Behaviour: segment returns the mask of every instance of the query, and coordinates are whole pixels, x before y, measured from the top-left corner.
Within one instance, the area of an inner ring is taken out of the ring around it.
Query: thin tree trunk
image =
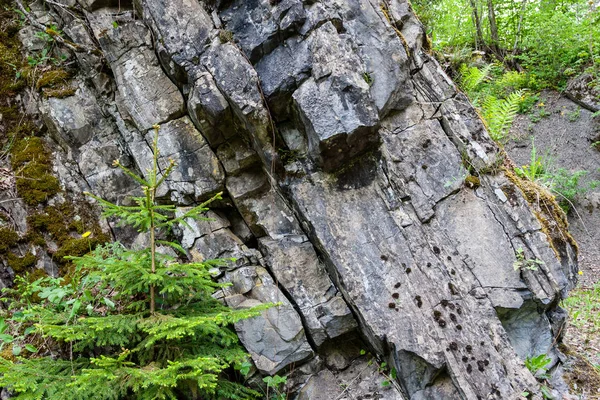
[[[523,0],[520,12],[519,20],[515,37],[515,40],[513,48],[513,55],[516,54],[518,48],[518,44],[521,32],[524,15],[527,2],[527,0]]]
[[[481,25],[481,22],[477,8],[477,6],[475,0],[470,0],[470,2],[472,9],[472,17],[476,30],[476,36],[475,40],[476,44],[476,49],[479,49],[483,47],[484,43]]]
[[[492,46],[495,50],[499,50],[499,40],[498,29],[496,21],[494,6],[492,0],[487,0],[488,13],[488,17],[489,21]]]
[[[151,273],[155,275],[156,269],[156,223],[154,207],[156,195],[156,190],[159,183],[158,174],[158,126],[154,125],[155,133],[153,147],[154,151],[152,175],[148,182],[152,185],[147,190],[147,202],[150,213],[150,237],[151,259]],[[155,309],[155,286],[153,283],[150,287],[150,313],[154,315]]]

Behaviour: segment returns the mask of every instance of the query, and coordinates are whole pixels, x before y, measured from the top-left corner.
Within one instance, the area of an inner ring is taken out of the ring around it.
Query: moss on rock
[[[15,273],[19,274],[27,271],[31,268],[36,264],[37,260],[36,256],[29,252],[24,256],[20,257],[13,253],[8,253],[7,258],[8,266],[12,268]]]
[[[18,193],[25,203],[31,206],[37,205],[46,201],[53,195],[60,191],[60,185],[57,178],[52,175],[52,160],[50,154],[41,138],[33,136],[28,136],[24,137],[17,137],[13,146],[11,153],[11,161],[13,170],[17,176],[16,183]]]
[[[4,226],[3,228],[0,228],[0,254],[6,254],[10,248],[16,245],[19,240],[19,235],[13,230]]]
[[[36,88],[39,89],[57,85],[58,84],[62,84],[66,82],[70,78],[70,74],[66,70],[62,69],[54,69],[43,73],[36,83]]]
[[[542,230],[548,238],[551,247],[559,259],[562,259],[565,246],[570,245],[578,253],[578,246],[575,240],[569,231],[569,224],[565,213],[558,203],[553,195],[545,188],[534,182],[527,179],[521,178],[514,172],[514,165],[509,162],[505,162],[504,172],[507,178],[522,192],[524,197],[533,209],[536,216],[542,226]]]

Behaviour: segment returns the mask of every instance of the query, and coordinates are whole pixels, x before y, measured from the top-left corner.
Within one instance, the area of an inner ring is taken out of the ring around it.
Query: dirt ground
[[[533,136],[537,154],[545,158],[552,169],[564,168],[572,172],[584,170],[589,172],[580,180],[584,185],[594,181],[600,181],[600,146],[593,145],[600,140],[600,117],[593,117],[593,113],[579,106],[556,92],[545,92],[540,95],[540,100],[528,115],[520,115],[515,119],[509,140],[505,147],[506,151],[516,164],[520,166],[531,163],[532,138]],[[598,391],[598,375],[595,370],[600,363],[600,305],[595,301],[600,297],[600,293],[593,295],[591,289],[600,279],[600,186],[582,195],[577,196],[568,215],[571,232],[580,246],[579,261],[580,274],[578,288],[572,292],[573,298],[577,298],[577,304],[566,307],[570,313],[571,323],[567,328],[564,341],[571,355],[576,354],[565,366],[567,379],[580,399],[600,399]],[[578,318],[577,323],[573,323],[573,318]]]
[[[592,112],[582,108],[556,92],[544,92],[540,97],[540,101],[534,106],[531,115],[519,115],[516,119],[511,132],[511,140],[504,146],[507,152],[517,165],[530,164],[533,135],[537,154],[549,160],[551,168],[564,168],[572,172],[582,170],[589,171],[580,181],[585,184],[594,181],[600,181],[600,151],[592,144],[600,139],[600,117],[592,118]],[[569,214],[570,228],[580,247],[579,266],[583,273],[580,277],[580,287],[590,287],[600,280],[600,186],[585,194],[577,197]],[[549,116],[538,117],[545,112]],[[541,118],[538,122],[534,122],[537,118]]]

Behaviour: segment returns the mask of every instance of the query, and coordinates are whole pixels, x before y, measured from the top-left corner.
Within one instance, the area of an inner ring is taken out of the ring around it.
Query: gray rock
[[[376,128],[379,122],[376,108],[369,92],[369,87],[364,75],[365,71],[357,71],[355,66],[363,66],[355,52],[352,43],[346,35],[338,34],[332,23],[327,23],[311,34],[311,50],[313,58],[313,67],[312,78],[307,80],[294,92],[293,99],[307,135],[311,155],[325,170],[332,170],[340,167],[344,161],[361,153],[378,143]]]
[[[162,71],[151,45],[151,33],[141,22],[122,17],[122,22],[113,18],[114,9],[104,9],[89,15],[90,21],[95,35],[100,43],[113,72],[118,90],[121,97],[123,118],[130,121],[141,131],[149,130],[154,124],[159,124],[180,117],[184,112],[184,105],[183,98],[178,89]],[[117,22],[116,27],[112,22]]]
[[[162,71],[153,52],[148,48],[142,47],[133,49],[117,62],[111,65],[120,94],[123,99],[123,103],[131,120],[139,130],[148,130],[155,124],[163,123],[181,116],[185,110],[182,96],[176,87]]]
[[[267,0],[248,1],[236,0],[219,15],[227,30],[233,32],[237,41],[249,59],[253,62],[274,49],[281,40],[294,31],[304,23],[306,16],[301,0],[285,0],[274,3]]]
[[[594,112],[600,111],[600,99],[599,101],[600,91],[596,85],[591,84],[594,82],[594,78],[591,74],[587,74],[582,74],[573,79],[569,82],[565,92],[565,95],[574,102],[587,109]]]
[[[292,37],[281,45],[265,56],[257,63],[255,67],[261,82],[261,87],[264,94],[268,100],[270,109],[273,115],[281,119],[285,119],[290,116],[291,108],[291,97],[293,93],[300,84],[310,77],[310,71],[312,67],[312,56],[309,50],[308,41],[298,37]]]
[[[235,119],[231,108],[227,100],[219,90],[212,76],[206,70],[196,70],[193,77],[194,81],[188,98],[187,107],[190,117],[196,126],[202,133],[209,143],[215,148],[236,134],[235,125]]]
[[[225,170],[229,176],[239,175],[243,171],[247,170],[260,165],[260,159],[255,151],[254,151],[240,139],[233,139],[224,144],[217,149],[217,154],[222,163]]]
[[[272,156],[272,136],[270,132],[270,117],[259,88],[259,80],[256,72],[248,60],[234,44],[230,43],[220,44],[217,38],[204,54],[201,61],[212,76],[218,88],[227,100],[235,116],[239,122],[239,127],[246,131],[253,146],[265,160],[268,163]]]
[[[319,260],[311,243],[303,236],[275,240],[266,238],[259,239],[260,248],[265,257],[265,261],[276,278],[278,283],[282,285],[295,301],[303,317],[311,338],[316,346],[320,346],[328,339],[332,339],[352,331],[357,325],[349,309],[333,285],[323,265]]]
[[[299,363],[313,356],[313,352],[306,339],[301,319],[282,292],[277,288],[275,283],[265,269],[259,267],[247,266],[226,274],[226,280],[235,284],[224,290],[226,295],[225,299],[229,305],[235,308],[251,307],[266,303],[283,303],[279,306],[271,308],[264,312],[262,316],[238,322],[235,327],[241,340],[249,351],[258,370],[269,375],[275,374],[290,364]],[[240,291],[245,292],[245,296],[236,291],[236,284]],[[252,280],[253,288],[249,288]]]
[[[80,85],[73,96],[62,98],[56,98],[52,97],[43,101],[41,107],[42,114],[45,122],[53,134],[56,140],[65,147],[79,147],[89,142],[92,138],[97,137],[105,136],[111,132],[113,128],[105,118],[95,98],[92,94],[90,90],[83,85]]]
[[[174,197],[181,198],[189,197],[194,201],[202,201],[222,190],[224,181],[224,172],[216,156],[200,133],[196,130],[189,118],[184,117],[161,125],[158,136],[158,147],[160,156],[158,160],[159,168],[163,173],[169,166],[172,160],[175,164],[170,175],[165,181],[170,190],[179,193]],[[154,138],[154,131],[152,130],[145,135],[146,142],[150,148]]]
[[[577,268],[576,251],[568,240],[549,242],[547,227],[538,220],[539,205],[529,203],[499,165],[504,161],[473,108],[427,52],[423,29],[406,0],[390,0],[383,6],[374,0],[283,1],[136,1],[136,10],[117,10],[114,0],[81,0],[91,29],[65,17],[67,35],[92,45],[88,30],[100,44],[113,74],[103,73],[95,58],[78,55],[78,82],[86,82],[72,98],[40,101],[45,118],[60,147],[54,163],[66,190],[75,193],[88,187],[119,202],[132,188],[110,163],[113,157],[142,174],[151,164],[152,124],[160,123],[160,166],[164,171],[171,156],[178,164],[160,195],[162,200],[191,206],[222,189],[226,192],[209,222],[174,228],[194,262],[225,256],[237,259],[213,270],[220,281],[232,283],[218,297],[236,308],[281,301],[259,317],[237,323],[236,330],[258,369],[252,380],[260,384],[262,375],[289,372],[288,390],[301,398],[372,399],[514,398],[537,383],[522,361],[525,356],[549,353],[560,375],[560,358],[555,346],[566,317],[556,305],[574,285]],[[520,248],[526,260],[538,260],[536,270],[513,268]],[[117,238],[143,245],[135,232],[116,229]],[[392,374],[379,366],[383,361],[397,373],[386,388],[381,385]],[[0,270],[0,282],[9,282],[13,271],[6,267]],[[47,11],[36,5],[35,15],[49,22]],[[465,184],[468,175],[479,178],[479,184]],[[374,355],[359,357],[360,348]]]
[[[131,7],[132,1],[130,0],[76,0],[85,10],[92,11],[100,8],[109,7],[120,7],[127,8]]]
[[[182,83],[187,83],[187,70],[193,66],[199,63],[200,56],[212,38],[216,33],[210,16],[198,1],[184,0],[152,0],[143,2],[144,16],[148,23],[152,28],[158,40],[158,54],[162,64],[171,78]],[[185,25],[185,29],[180,28]]]

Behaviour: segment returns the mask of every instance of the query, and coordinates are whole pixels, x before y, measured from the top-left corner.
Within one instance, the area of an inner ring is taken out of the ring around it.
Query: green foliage
[[[515,255],[517,260],[513,264],[514,271],[521,270],[537,271],[539,266],[544,265],[543,261],[536,258],[532,258],[526,259],[523,248],[517,249]]]
[[[553,360],[545,354],[541,354],[534,357],[530,356],[525,359],[525,365],[531,373],[535,376],[539,378],[543,377],[547,377],[547,370],[546,366]]]
[[[527,89],[538,90],[546,87],[563,88],[568,78],[587,70],[597,77],[599,73],[600,49],[600,13],[596,4],[587,0],[568,0],[564,1],[544,0],[515,1],[511,0],[493,0],[493,7],[498,30],[498,41],[492,40],[490,18],[486,0],[416,0],[411,3],[426,26],[428,34],[432,37],[434,49],[453,64],[472,61],[475,57],[470,50],[476,49],[476,31],[473,16],[472,3],[476,7],[482,25],[483,41],[476,50],[486,51],[486,57],[495,58],[512,68],[517,66],[527,78]]]
[[[529,96],[524,88],[528,85],[527,77],[523,74],[511,71],[506,71],[499,65],[487,64],[480,68],[476,66],[468,66],[464,63],[460,68],[460,85],[476,108],[480,109],[482,116],[486,123],[491,137],[498,142],[505,140],[515,117],[517,113],[530,108],[535,97]]]
[[[489,76],[493,65],[491,64],[487,64],[481,69],[475,66],[468,67],[466,64],[462,64],[459,71],[460,75],[461,88],[466,91],[469,97],[473,97],[477,90],[481,85]]]
[[[596,181],[591,181],[586,184],[582,184],[580,180],[589,173],[588,171],[580,170],[572,172],[562,168],[558,168],[552,173],[546,175],[544,183],[558,198],[558,202],[565,211],[569,211],[572,205],[572,203],[578,195],[582,195],[599,186],[600,182]]]
[[[482,107],[484,117],[488,123],[488,129],[491,137],[496,141],[501,141],[506,138],[515,117],[519,110],[519,106],[525,96],[523,90],[517,90],[503,99],[499,99],[491,95],[487,96],[484,101]]]
[[[573,202],[578,195],[582,195],[599,186],[600,182],[596,181],[591,181],[584,184],[580,180],[590,172],[584,170],[580,170],[572,172],[562,168],[554,168],[551,161],[548,157],[538,156],[533,137],[532,139],[532,147],[530,159],[530,164],[515,168],[515,171],[518,176],[534,181],[545,187],[556,196],[559,204],[564,211],[568,212],[572,206]]]
[[[273,376],[268,376],[262,379],[267,385],[267,396],[268,400],[286,400],[288,395],[284,392],[283,387],[287,382],[287,377],[284,377],[277,375]]]
[[[600,331],[600,314],[598,310],[600,302],[600,283],[596,283],[592,287],[586,288],[578,288],[571,292],[569,297],[563,300],[563,306],[569,311],[570,317],[570,323],[579,329],[585,335],[584,339],[596,337]]]
[[[182,263],[175,257],[156,252],[159,243],[183,251],[177,243],[160,240],[175,224],[185,224],[185,218],[198,218],[207,210],[205,202],[177,217],[175,207],[158,204],[155,199],[156,190],[173,168],[173,164],[159,176],[157,161],[159,156],[157,147],[158,129],[156,125],[153,167],[144,178],[119,165],[123,170],[140,184],[145,196],[133,199],[136,205],[127,207],[110,203],[94,196],[104,208],[106,216],[118,218],[121,222],[148,234],[150,247],[139,250],[129,249],[117,242],[98,246],[87,254],[69,258],[76,268],[65,278],[42,277],[38,279],[16,278],[14,288],[4,290],[5,300],[9,305],[0,324],[0,345],[10,347],[12,353],[0,352],[0,385],[12,391],[17,399],[245,399],[257,397],[256,392],[227,379],[227,371],[232,367],[249,372],[250,365],[231,325],[241,320],[258,315],[272,304],[233,311],[212,296],[215,291],[226,286],[213,280],[211,268],[225,264],[226,260],[210,260],[200,263]],[[89,240],[87,231],[79,241]]]
[[[537,104],[537,111],[530,114],[530,120],[534,123],[536,123],[547,117],[551,115],[546,109],[544,103],[542,102]]]
[[[538,156],[537,151],[535,144],[534,138],[532,136],[532,148],[530,154],[530,164],[515,168],[515,171],[519,177],[526,178],[532,181],[535,181],[544,176],[547,167],[547,163],[542,156]]]

